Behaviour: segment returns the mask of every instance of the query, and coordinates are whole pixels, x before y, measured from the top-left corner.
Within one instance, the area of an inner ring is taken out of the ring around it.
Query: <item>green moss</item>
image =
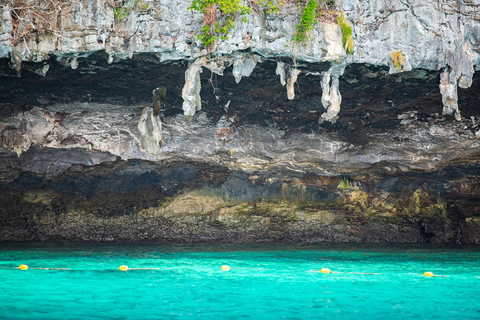
[[[226,205],[225,204],[220,191],[215,189],[200,189],[186,192],[169,199],[166,199],[160,207],[162,212],[173,215],[184,214],[205,214],[216,210]]]
[[[344,16],[341,12],[337,18],[337,21],[342,30],[343,38],[342,36],[343,45],[347,54],[352,54],[354,50],[354,46],[352,34],[352,28],[347,22]]]
[[[342,190],[358,190],[359,188],[346,177],[342,177],[337,187],[337,189]]]
[[[393,64],[399,71],[403,69],[403,66],[405,57],[402,53],[401,51],[396,51],[391,53],[391,60]]]
[[[442,198],[437,198],[421,189],[417,189],[411,197],[407,207],[405,209],[408,219],[413,222],[420,224],[426,233],[430,233],[440,241],[449,241],[455,237],[454,233],[451,227],[452,226],[452,222],[448,215],[446,202]]]
[[[349,192],[347,199],[347,200],[344,206],[347,210],[348,211],[353,211],[359,213],[365,213],[369,207],[368,195],[366,192],[359,190],[356,190]]]
[[[293,222],[299,220],[295,213],[297,208],[296,206],[289,202],[283,201],[261,201],[259,202],[252,203],[246,206],[240,207],[236,214],[240,214],[265,217],[281,220],[285,222]]]
[[[415,218],[419,220],[425,220],[423,219],[432,220],[443,221],[442,223],[448,219],[447,214],[446,205],[445,201],[441,199],[437,199],[431,196],[426,192],[421,189],[417,189],[413,194],[409,205],[407,209],[408,214]]]
[[[419,215],[422,208],[426,206],[430,202],[428,193],[425,192],[421,189],[417,189],[412,195],[410,199],[410,201],[406,209],[407,214],[411,216],[418,215]]]
[[[148,4],[144,4],[142,0],[124,0],[120,6],[114,8],[113,11],[114,16],[116,20],[122,20],[128,18],[130,12],[136,8],[139,8],[143,10],[147,10],[149,6]]]

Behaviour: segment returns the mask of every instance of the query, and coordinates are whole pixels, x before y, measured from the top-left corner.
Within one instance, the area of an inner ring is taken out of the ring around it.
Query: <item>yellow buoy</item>
[[[322,273],[331,273],[331,270],[327,268],[323,268],[319,271]]]
[[[431,272],[424,272],[423,276],[424,274],[424,276],[428,276],[431,277],[435,275]]]
[[[128,269],[128,266],[124,265],[121,265],[119,268],[119,270],[124,271],[128,271],[129,267]]]
[[[29,268],[28,265],[24,264],[21,264],[19,267],[20,270],[27,270]]]
[[[225,271],[229,271],[230,269],[231,268],[227,265],[222,265],[221,268],[221,270]]]

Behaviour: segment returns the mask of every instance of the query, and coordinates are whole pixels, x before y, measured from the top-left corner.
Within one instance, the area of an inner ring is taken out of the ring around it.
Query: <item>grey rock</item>
[[[235,59],[233,66],[233,70],[232,72],[234,76],[237,83],[239,83],[240,82],[242,77],[249,77],[253,71],[257,63],[255,54],[254,56],[242,56]]]
[[[323,73],[323,76],[321,80],[322,96],[322,104],[326,110],[328,111],[320,116],[319,121],[327,120],[333,123],[336,121],[338,113],[340,112],[341,103],[342,99],[339,88],[339,77],[343,74],[344,70],[344,66],[340,65],[336,65],[328,70],[329,71]]]
[[[200,93],[201,87],[200,74],[202,71],[201,63],[199,59],[194,62],[190,64],[188,68],[185,72],[185,84],[182,91],[182,97],[184,101],[182,108],[186,116],[193,117],[196,111],[201,111],[201,100]]]
[[[10,57],[10,71],[5,63],[0,67],[2,96],[0,164],[0,240],[131,241],[182,242],[205,241],[249,242],[264,241],[426,242],[479,243],[478,205],[480,190],[478,182],[479,137],[476,78],[480,63],[478,2],[466,2],[405,0],[379,1],[344,0],[340,5],[352,26],[355,45],[354,55],[346,55],[337,23],[320,22],[310,34],[315,39],[304,46],[291,46],[290,38],[299,19],[294,5],[286,4],[278,14],[265,17],[262,12],[249,15],[247,23],[235,22],[235,31],[228,40],[218,42],[212,50],[203,47],[195,36],[203,24],[203,15],[187,11],[189,1],[144,0],[150,10],[134,9],[129,16],[119,22],[107,1],[79,0],[62,10],[58,31],[25,37],[13,47],[11,16],[3,11],[0,34],[0,57]],[[150,107],[152,90],[162,83],[170,94],[154,102],[155,111]],[[392,65],[391,52],[400,50],[406,57],[401,71]],[[444,115],[453,115],[458,121],[438,115],[443,102]],[[468,117],[459,116],[462,105]]]
[[[288,75],[286,84],[287,92],[287,96],[288,100],[293,100],[295,97],[295,90],[294,86],[297,80],[298,76],[301,72],[301,71],[295,68],[290,68],[288,71]]]
[[[442,82],[441,87],[448,87],[444,102],[444,113],[459,115],[455,106],[455,87],[459,85],[463,88],[470,86],[474,66],[480,65],[479,33],[480,25],[478,18],[479,4],[475,2],[454,3],[450,1],[422,0],[365,1],[359,0],[345,0],[338,5],[352,25],[355,48],[353,56],[347,56],[343,49],[340,29],[336,24],[320,23],[311,34],[314,40],[305,47],[291,46],[289,38],[294,34],[298,16],[290,14],[297,11],[296,4],[285,4],[278,14],[265,18],[262,13],[253,13],[247,17],[247,23],[235,21],[235,30],[228,40],[220,41],[214,49],[216,55],[233,55],[237,52],[248,49],[265,57],[295,57],[299,61],[315,62],[344,60],[346,64],[361,63],[382,66],[389,65],[391,50],[400,50],[407,58],[404,70],[417,69],[437,70],[448,67],[450,80]],[[60,15],[61,24],[54,33],[49,33],[42,37],[28,37],[14,48],[11,44],[12,21],[7,7],[3,10],[2,29],[4,37],[0,33],[0,57],[19,55],[20,60],[41,59],[50,55],[66,55],[80,54],[86,56],[98,50],[109,51],[110,62],[117,58],[124,59],[141,52],[158,53],[162,62],[183,59],[190,60],[207,55],[209,51],[194,37],[204,23],[201,14],[188,11],[189,2],[185,0],[173,2],[165,0],[155,2],[146,0],[150,10],[133,9],[124,21],[115,21],[113,14],[113,9],[106,0],[93,3],[87,0],[81,0],[65,8]],[[198,87],[192,87],[184,106],[186,114],[192,116],[200,106],[199,99],[194,97]],[[199,68],[187,80],[187,88],[193,83]],[[25,21],[19,27],[21,31],[29,21]],[[393,67],[390,72],[398,72]]]
[[[162,125],[160,119],[154,113],[153,108],[147,107],[143,109],[138,126],[138,133],[140,142],[140,146],[142,150],[144,150],[153,155],[157,154],[160,150],[163,144],[162,139]]]

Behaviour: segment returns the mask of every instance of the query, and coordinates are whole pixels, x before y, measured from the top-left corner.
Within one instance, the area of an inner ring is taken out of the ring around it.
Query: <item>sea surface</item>
[[[480,319],[480,246],[339,244],[292,245],[288,244],[228,245],[208,244],[180,245],[133,244],[4,243],[0,243],[0,319],[279,319]],[[446,277],[427,277],[422,274],[427,271]],[[32,268],[69,268],[69,270],[49,270]],[[121,264],[131,268],[126,272],[118,269]],[[27,264],[30,269],[22,270],[17,268],[21,264]],[[328,267],[333,273],[317,272]],[[223,265],[229,265],[230,271],[221,270]],[[155,268],[146,270],[132,268]]]

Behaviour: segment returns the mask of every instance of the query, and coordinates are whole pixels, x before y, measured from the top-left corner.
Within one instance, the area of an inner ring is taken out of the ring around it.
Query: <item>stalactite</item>
[[[295,97],[294,84],[296,83],[298,76],[301,72],[301,71],[295,68],[291,68],[288,73],[288,77],[286,87],[287,85],[287,94],[288,100],[293,100]]]
[[[340,93],[339,86],[339,78],[343,73],[345,67],[339,66],[335,66],[323,74],[321,82],[322,94],[322,104],[327,111],[321,115],[318,122],[329,121],[334,123],[336,120],[340,111],[342,98]]]
[[[194,116],[196,111],[201,111],[201,96],[200,98],[201,84],[200,73],[202,72],[202,68],[201,63],[199,58],[195,62],[191,63],[185,73],[185,84],[182,91],[182,97],[184,101],[182,106],[185,116],[192,117]]]

